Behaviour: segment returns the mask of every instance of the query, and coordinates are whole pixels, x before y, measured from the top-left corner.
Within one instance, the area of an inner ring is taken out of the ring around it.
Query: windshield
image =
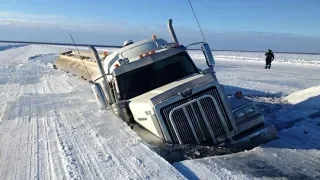
[[[198,73],[198,70],[186,52],[183,52],[167,58],[156,62],[151,64],[129,72],[117,76],[117,80],[120,91],[120,95],[121,99],[129,99],[142,94],[149,91],[167,84],[182,78],[195,73]]]

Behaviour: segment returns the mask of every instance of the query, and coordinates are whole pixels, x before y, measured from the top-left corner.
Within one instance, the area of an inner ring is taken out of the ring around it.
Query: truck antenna
[[[193,12],[193,13],[198,25],[202,35],[204,42],[206,42],[206,40],[202,30],[199,22],[193,8],[191,3],[190,0],[188,0],[191,8]]]
[[[74,45],[75,45],[77,51],[80,59],[81,59],[84,66],[87,72],[89,78],[91,82],[93,82],[88,70],[85,64],[83,59],[81,57],[80,51],[79,51],[75,42],[71,34],[69,34],[71,38],[71,40],[72,40]]]

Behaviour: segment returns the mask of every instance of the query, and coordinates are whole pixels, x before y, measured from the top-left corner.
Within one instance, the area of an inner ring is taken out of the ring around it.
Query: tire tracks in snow
[[[133,171],[130,164],[134,165],[137,163],[145,170],[152,174],[143,164],[141,160],[133,157],[125,160],[124,155],[116,156],[112,153],[110,156],[110,152],[116,152],[120,150],[111,148],[108,152],[96,135],[96,132],[83,116],[81,111],[71,112],[63,108],[58,114],[58,119],[55,120],[55,129],[58,139],[62,157],[66,173],[71,178],[82,178],[86,179],[88,178],[93,179],[97,178],[101,179],[108,178],[108,175],[103,173],[100,169],[108,168],[116,164],[119,168],[117,174],[121,174],[125,178],[135,177],[137,173],[143,178],[142,172]],[[87,131],[83,136],[83,132],[79,131],[71,125],[72,119],[77,119],[82,122],[81,127]],[[65,101],[60,106],[64,107],[73,106]],[[60,79],[60,83],[62,83],[70,78]],[[44,74],[44,79],[49,79],[48,74]],[[128,160],[131,163],[127,166],[123,167],[124,164],[128,164]],[[86,145],[88,142],[92,142],[91,146]],[[49,103],[52,99],[48,97]],[[47,85],[50,82],[45,81]],[[86,142],[85,139],[91,139]],[[110,147],[116,147],[114,144]],[[130,172],[126,172],[129,168]],[[113,157],[120,157],[119,159]],[[89,155],[88,152],[92,152]]]
[[[68,116],[68,111],[63,110],[58,114],[56,111],[53,115],[53,117],[56,117],[54,121],[55,125],[55,132],[57,136],[59,149],[63,164],[65,172],[71,179],[87,179],[86,176],[90,176],[90,179],[94,179],[94,174],[101,178],[101,172],[99,172],[90,168],[90,164],[86,163],[90,160],[88,157],[85,157],[87,151],[82,150],[85,145],[80,143],[74,136],[72,131],[71,133],[72,126],[69,125],[70,118]],[[67,108],[69,104],[64,103],[59,105]],[[86,168],[89,168],[89,173],[84,172]],[[51,101],[51,99],[48,95],[48,100]],[[86,165],[85,167],[81,166],[84,164]],[[81,176],[86,175],[85,178]],[[59,124],[58,122],[59,119]]]
[[[102,169],[107,170],[108,168],[112,169],[112,166],[117,166],[117,172],[114,172],[115,176],[113,178],[129,179],[131,177],[135,177],[137,176],[143,179],[146,178],[145,174],[153,175],[153,172],[148,167],[144,165],[142,160],[133,156],[128,159],[126,159],[124,154],[122,154],[122,149],[118,149],[116,145],[111,141],[110,146],[104,146],[96,130],[84,116],[82,112],[86,109],[78,108],[64,108],[58,110],[55,113],[55,129],[58,139],[61,158],[64,159],[63,164],[66,174],[68,174],[70,178],[87,179],[109,179],[112,172],[105,171],[101,171]],[[76,103],[77,97],[72,97],[67,100],[62,102],[56,106],[65,107],[73,107],[72,103]],[[136,167],[137,165],[142,168],[139,170],[130,167]],[[73,122],[75,118],[78,122]],[[51,101],[49,97],[48,95],[48,101]],[[48,80],[48,77],[44,78]]]
[[[86,126],[85,120],[80,117],[77,111],[75,117],[67,110],[63,109],[60,114],[59,123],[56,124],[56,129],[59,140],[61,147],[62,152],[61,153],[63,159],[65,159],[64,166],[67,167],[67,174],[69,174],[71,178],[76,177],[80,179],[104,179],[109,177],[100,170],[105,168],[112,167],[116,163],[112,157],[113,156],[108,156],[108,154],[101,145],[101,143],[95,139],[96,137],[91,136],[90,129],[87,127],[80,128],[90,132],[84,132],[80,131],[69,123],[74,119],[76,119],[84,123],[80,126]],[[120,174],[127,178],[131,176],[126,174],[121,171]],[[90,145],[87,144],[90,142]]]
[[[115,131],[109,132],[107,137],[101,136],[100,129],[94,123],[108,123],[109,117],[105,115],[106,121],[102,121],[101,116],[95,112],[90,98],[91,92],[87,82],[79,80],[77,77],[49,68],[40,61],[25,62],[21,67],[18,74],[11,73],[11,81],[5,85],[7,89],[3,96],[7,105],[4,109],[3,117],[6,121],[0,127],[1,133],[0,142],[5,148],[0,149],[7,159],[1,158],[0,167],[0,179],[7,179],[128,179],[149,179],[153,177],[181,177],[174,168],[163,162],[154,162],[158,157],[132,137],[128,129],[117,129],[123,126],[115,126]],[[29,79],[37,79],[30,82]],[[8,84],[17,83],[13,86]],[[17,88],[11,90],[12,86]],[[149,162],[147,166],[144,161]],[[145,160],[150,157],[150,161]],[[146,153],[147,158],[143,157]]]

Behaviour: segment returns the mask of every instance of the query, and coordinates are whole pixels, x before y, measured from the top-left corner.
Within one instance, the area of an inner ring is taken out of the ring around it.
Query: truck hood
[[[189,88],[192,88],[198,86],[202,84],[210,81],[214,81],[213,77],[210,75],[197,74],[190,77],[185,78],[165,85],[158,88],[152,90],[139,96],[130,99],[130,103],[150,103],[154,105],[183,91]]]

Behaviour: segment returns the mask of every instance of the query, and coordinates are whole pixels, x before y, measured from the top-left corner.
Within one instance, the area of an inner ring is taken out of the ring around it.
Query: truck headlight
[[[235,112],[235,115],[237,119],[240,119],[248,115],[253,114],[256,112],[255,108],[253,106],[249,106],[245,108]]]
[[[247,114],[251,114],[255,112],[255,111],[254,107],[250,106],[251,107],[246,108],[246,112]]]
[[[246,114],[245,110],[241,110],[241,111],[236,112],[236,114],[235,114],[237,118],[238,119],[239,119],[243,118]]]

